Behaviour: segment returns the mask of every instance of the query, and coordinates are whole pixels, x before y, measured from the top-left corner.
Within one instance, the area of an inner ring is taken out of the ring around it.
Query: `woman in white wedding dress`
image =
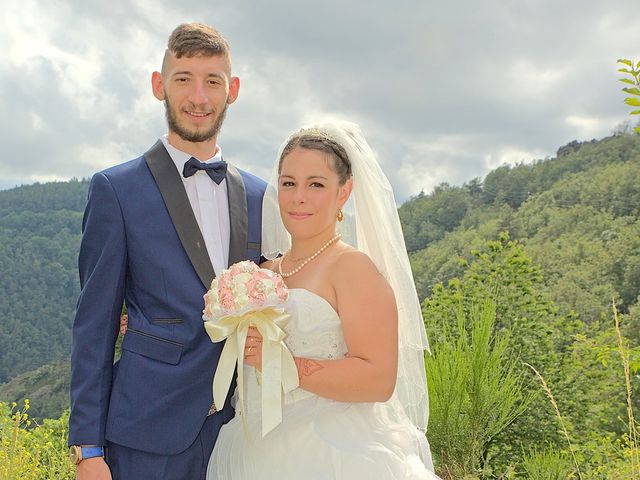
[[[285,341],[298,367],[300,387],[284,396],[281,424],[262,437],[260,404],[261,337],[255,329],[250,329],[244,359],[251,373],[244,376],[245,423],[239,414],[221,430],[208,466],[207,479],[436,479],[425,434],[428,412],[423,354],[428,345],[391,187],[356,124],[333,122],[302,129],[284,143],[264,202],[263,229],[263,255],[272,259],[261,266],[280,272],[291,292],[285,308],[291,315]]]

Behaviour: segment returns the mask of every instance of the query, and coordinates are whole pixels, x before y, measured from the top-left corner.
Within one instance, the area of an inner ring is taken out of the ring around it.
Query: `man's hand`
[[[76,480],[112,480],[111,471],[102,457],[95,457],[84,460],[76,467]]]
[[[122,314],[120,318],[120,335],[124,336],[126,333],[128,326],[128,314]]]

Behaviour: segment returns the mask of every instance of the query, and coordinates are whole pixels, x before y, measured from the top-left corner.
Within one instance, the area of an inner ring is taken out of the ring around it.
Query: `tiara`
[[[328,140],[338,144],[340,144],[337,138],[326,131],[326,130],[319,127],[314,126],[312,127],[303,127],[292,136],[303,136],[301,135],[309,136],[318,137],[322,139]]]

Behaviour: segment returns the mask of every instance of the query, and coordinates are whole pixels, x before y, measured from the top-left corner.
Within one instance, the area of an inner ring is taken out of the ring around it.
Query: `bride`
[[[285,341],[297,365],[300,387],[284,396],[282,423],[262,438],[260,404],[261,338],[256,329],[250,329],[245,350],[245,363],[255,375],[245,375],[246,429],[239,415],[222,428],[209,462],[207,479],[436,479],[425,433],[429,413],[424,368],[424,350],[428,348],[424,327],[391,187],[357,125],[345,122],[334,122],[311,126],[294,133],[281,148],[263,204],[263,255],[270,260],[261,265],[281,274],[291,293],[285,307],[291,315]]]

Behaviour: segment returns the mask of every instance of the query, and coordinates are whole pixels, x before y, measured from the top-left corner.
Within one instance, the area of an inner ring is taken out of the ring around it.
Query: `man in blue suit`
[[[228,105],[237,99],[240,80],[232,75],[228,43],[214,28],[200,24],[179,25],[170,36],[161,71],[152,73],[152,86],[155,97],[165,103],[169,132],[141,157],[95,174],[91,182],[85,214],[79,260],[81,288],[73,330],[70,431],[69,436],[70,454],[80,480],[171,480],[204,479],[208,460],[220,428],[234,413],[228,402],[224,405],[212,404],[212,378],[223,346],[211,343],[204,330],[202,318],[203,296],[217,272],[242,259],[260,260],[261,211],[265,182],[223,161],[217,138]],[[123,302],[128,308],[128,329],[122,345],[121,359],[113,366],[114,352]]]

